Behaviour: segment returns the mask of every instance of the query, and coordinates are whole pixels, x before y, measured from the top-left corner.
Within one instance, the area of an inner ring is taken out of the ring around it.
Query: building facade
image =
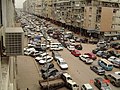
[[[81,35],[89,36],[98,37],[102,35],[105,36],[116,36],[120,34],[120,23],[119,25],[120,17],[120,0],[40,0],[39,3],[41,3],[41,12],[39,15],[46,18],[49,18],[55,21],[58,21],[65,24],[67,26],[64,26],[70,28],[75,27],[73,31],[77,32],[81,32],[83,34]]]
[[[12,57],[7,56],[3,56],[5,55],[3,54],[5,50],[5,34],[6,28],[12,27],[11,28],[17,27],[15,25],[15,3],[14,5],[15,1],[13,0],[0,0],[0,90],[17,90],[16,87],[17,87],[16,80],[16,66]]]

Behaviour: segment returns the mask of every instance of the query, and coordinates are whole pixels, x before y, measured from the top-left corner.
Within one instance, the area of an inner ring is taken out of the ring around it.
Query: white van
[[[63,47],[61,43],[51,43],[50,46],[50,50],[63,50]]]
[[[77,83],[71,80],[67,81],[67,87],[71,89],[69,90],[79,90],[79,85],[77,85]]]

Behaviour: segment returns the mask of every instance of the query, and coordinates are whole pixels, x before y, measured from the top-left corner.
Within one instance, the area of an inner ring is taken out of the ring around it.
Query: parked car
[[[25,50],[24,55],[29,55],[34,51],[26,51]]]
[[[72,80],[72,78],[69,73],[65,72],[63,72],[63,75],[62,73],[61,77],[66,83],[68,80]]]
[[[95,55],[99,50],[100,52],[100,48],[95,48],[97,49],[93,49],[92,51]]]
[[[110,71],[113,69],[113,64],[107,60],[105,59],[99,59],[98,62],[99,65],[105,69],[105,70]]]
[[[88,83],[87,84],[83,84],[81,87],[81,90],[94,90],[92,86]]]
[[[102,56],[104,53],[104,51],[98,51],[96,54],[97,56],[102,57]]]
[[[67,47],[69,43],[68,43],[64,41],[60,43],[65,47],[66,49]]]
[[[120,53],[119,53],[114,50],[111,50],[107,52],[111,55],[109,56],[114,56],[119,58],[120,57]]]
[[[116,71],[115,74],[120,75],[120,71]]]
[[[98,42],[98,40],[89,40],[89,43],[93,44],[97,44]]]
[[[64,70],[68,69],[68,65],[67,64],[63,58],[61,58],[57,60],[57,63],[62,70]]]
[[[74,39],[70,39],[69,41],[71,45],[75,45],[75,40]]]
[[[114,48],[119,45],[120,45],[120,43],[118,42],[113,42],[109,45],[113,48]]]
[[[94,83],[96,87],[100,90],[112,90],[108,83],[108,81],[101,78],[102,77],[98,77],[94,79]]]
[[[120,60],[120,59],[114,56],[112,56],[108,58],[108,61],[113,62],[117,60]]]
[[[44,57],[43,59],[39,60],[39,64],[41,64],[42,65],[53,61],[53,57],[52,57],[48,55],[49,56]]]
[[[84,39],[80,39],[80,42],[84,43],[88,43],[88,39],[86,38],[82,38]]]
[[[35,52],[30,53],[30,56],[34,57],[38,56],[43,52],[39,51],[35,51]]]
[[[62,58],[59,52],[57,51],[52,51],[52,56],[56,62],[59,58]]]
[[[56,77],[61,75],[63,73],[60,73],[56,68],[52,68],[50,69],[49,70],[49,71],[42,74],[43,79],[52,78]]]
[[[83,48],[81,44],[77,44],[76,46],[75,44],[75,49],[80,50],[84,49]]]
[[[118,75],[113,73],[109,73],[105,75],[104,78],[109,80],[111,84],[113,84],[115,86],[120,87],[120,75]]]
[[[109,58],[108,57],[108,61],[109,61],[116,67],[120,68],[120,59],[116,57],[112,56]]]
[[[89,53],[84,53],[84,55],[88,55],[90,58],[94,60],[97,59],[96,55],[91,52]]]
[[[81,51],[74,49],[76,50],[72,50],[71,53],[72,54],[77,57],[82,54],[79,52]]]
[[[71,51],[75,49],[75,47],[71,45],[68,45],[67,48],[70,52]]]
[[[91,60],[90,57],[87,55],[81,55],[79,56],[80,60],[84,61],[86,64],[92,64],[93,62],[92,58]]]
[[[114,47],[115,49],[120,50],[120,45],[118,45]]]
[[[40,71],[43,73],[47,71],[49,69],[54,67],[54,64],[52,63],[48,63],[46,64],[43,66],[42,66]]]
[[[50,50],[57,50],[55,51],[63,50],[63,47],[61,43],[51,43],[50,46]]]
[[[105,70],[101,67],[97,65],[94,65],[90,66],[91,71],[92,70],[99,75],[104,75],[105,74]]]

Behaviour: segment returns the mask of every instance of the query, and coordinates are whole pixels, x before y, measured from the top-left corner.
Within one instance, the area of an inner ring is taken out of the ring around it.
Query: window
[[[0,0],[0,27],[2,24],[2,0]]]

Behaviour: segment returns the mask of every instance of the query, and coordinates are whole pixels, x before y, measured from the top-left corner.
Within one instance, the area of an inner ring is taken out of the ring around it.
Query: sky
[[[15,0],[15,7],[18,8],[23,8],[23,2],[26,0]]]

